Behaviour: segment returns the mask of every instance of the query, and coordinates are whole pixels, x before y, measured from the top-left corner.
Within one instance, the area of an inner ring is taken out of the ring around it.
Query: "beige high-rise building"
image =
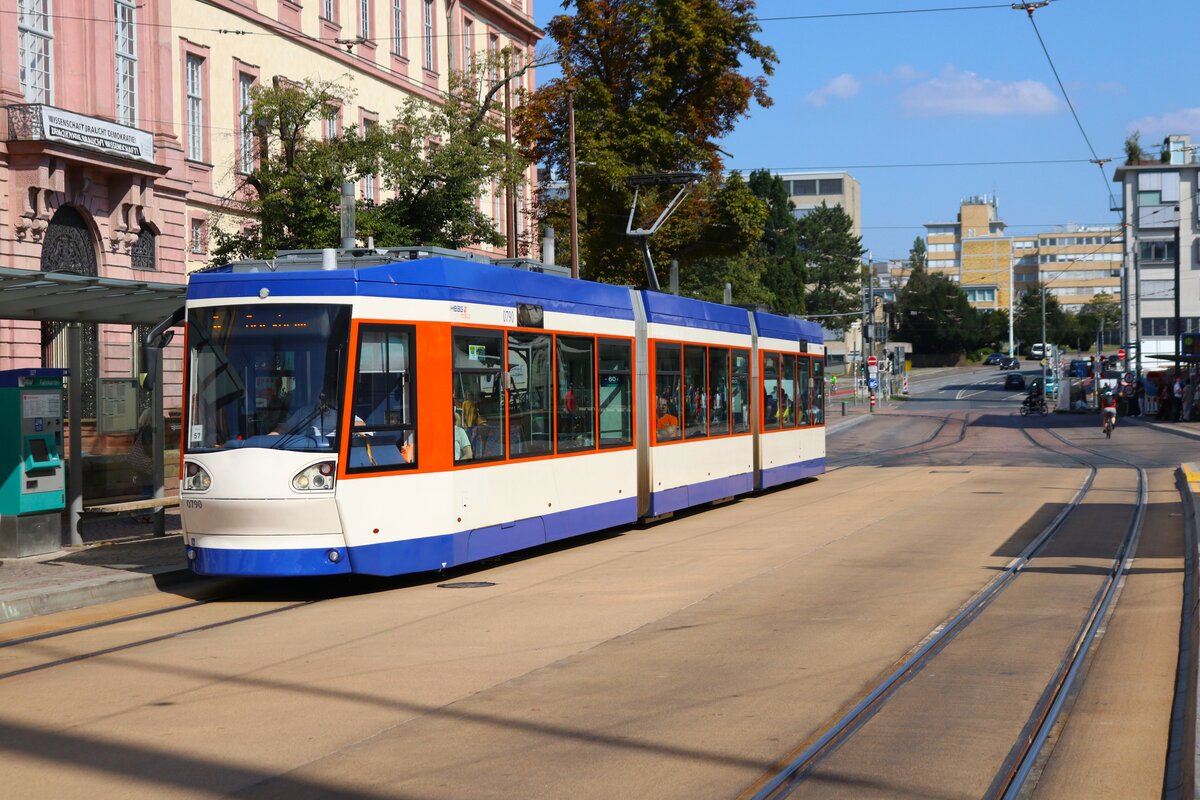
[[[972,306],[983,309],[1008,309],[1014,279],[1012,275],[1013,241],[1006,233],[1006,224],[999,218],[996,198],[987,196],[973,196],[962,201],[957,221],[926,223],[927,235],[928,267],[931,272],[942,274],[962,286]]]
[[[859,182],[847,172],[813,172],[811,173],[778,173],[788,191],[789,197],[795,207],[795,215],[801,218],[823,203],[831,207],[839,204],[850,217],[853,223],[852,233],[856,236],[861,236],[861,203],[860,198],[861,188]]]

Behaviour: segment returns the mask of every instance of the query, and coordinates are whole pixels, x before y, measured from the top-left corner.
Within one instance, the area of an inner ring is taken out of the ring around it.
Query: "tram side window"
[[[414,465],[416,461],[416,418],[415,411],[413,329],[390,326],[364,326],[360,330],[352,404],[354,419],[349,446],[348,465],[349,469],[392,469]]]
[[[824,373],[825,365],[823,356],[819,356],[812,359],[812,424],[817,425],[824,424],[825,414],[825,390]]]
[[[596,366],[595,357],[595,340],[590,337],[557,336],[556,340],[557,348],[557,392],[558,396],[557,449],[559,453],[595,449],[594,427],[595,423],[594,384]]]
[[[501,331],[459,328],[453,328],[453,387],[452,392],[454,427],[452,444],[455,464],[501,459],[505,457],[504,429],[504,340]]]
[[[784,353],[781,357],[781,376],[780,409],[779,414],[781,422],[783,428],[794,428],[796,424],[795,403],[796,396],[795,383],[795,355]]]
[[[681,346],[677,344],[663,343],[655,343],[655,421],[656,441],[661,442],[681,439],[680,417],[682,411],[681,404]]]
[[[518,457],[553,453],[553,411],[554,407],[551,336],[546,334],[510,333],[508,337],[509,425],[510,457]]]
[[[724,348],[711,347],[708,352],[708,403],[711,434],[715,436],[730,434],[729,395],[729,351]]]
[[[746,350],[734,349],[731,353],[732,366],[731,375],[730,414],[734,433],[744,433],[750,431],[750,353]]]
[[[627,341],[599,339],[599,439],[601,448],[624,447],[632,445],[632,411],[633,407],[631,383],[631,344]]]
[[[796,411],[798,415],[798,424],[803,426],[811,425],[810,404],[810,370],[811,360],[804,356],[799,356],[797,360],[796,385],[797,386]]]
[[[707,355],[706,348],[702,346],[684,346],[684,411],[683,418],[685,438],[699,438],[708,436],[707,415],[707,380],[706,367]]]
[[[775,353],[764,353],[763,360],[763,430],[780,430],[779,407],[779,355]]]

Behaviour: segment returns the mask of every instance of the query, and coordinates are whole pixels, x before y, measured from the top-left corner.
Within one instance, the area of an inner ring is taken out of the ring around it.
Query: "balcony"
[[[8,142],[34,142],[60,144],[81,148],[111,157],[151,164],[155,164],[152,134],[148,132],[100,118],[87,116],[43,104],[8,105]]]

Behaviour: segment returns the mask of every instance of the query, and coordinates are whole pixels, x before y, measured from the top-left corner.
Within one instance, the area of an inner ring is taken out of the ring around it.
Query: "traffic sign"
[[[868,388],[872,390],[876,389],[878,386],[878,380],[873,377],[868,380]]]
[[[878,364],[878,359],[874,356],[869,356],[867,360],[868,367],[874,367]]]
[[[1118,359],[1124,359],[1126,355],[1126,351],[1124,349],[1120,349],[1117,351],[1117,355]]]

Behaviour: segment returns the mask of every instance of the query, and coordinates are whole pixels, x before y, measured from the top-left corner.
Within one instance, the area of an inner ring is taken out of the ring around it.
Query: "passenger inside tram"
[[[473,450],[470,438],[463,424],[461,412],[456,409],[454,412],[454,459],[455,463],[459,463],[473,459]]]
[[[664,398],[659,397],[657,401],[657,409],[656,428],[659,440],[673,438],[679,435],[679,422],[678,417],[670,413],[667,402]]]

